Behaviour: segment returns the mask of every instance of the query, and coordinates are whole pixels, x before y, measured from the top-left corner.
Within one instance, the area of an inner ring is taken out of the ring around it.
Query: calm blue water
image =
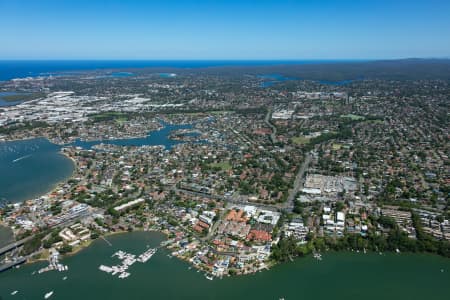
[[[4,96],[17,95],[21,93],[13,92],[0,92],[0,107],[5,106],[13,106],[21,103],[23,101],[6,101],[1,98]]]
[[[73,163],[68,159],[59,153],[60,147],[42,138],[28,140],[5,142],[0,142],[0,203],[5,202],[17,202],[27,200],[49,192],[56,183],[70,177],[74,168]]]
[[[176,77],[176,74],[172,73],[159,73],[158,75],[162,78],[172,78]]]
[[[7,61],[0,61],[0,81],[10,80],[10,79],[53,74],[60,72],[64,72],[68,74],[73,74],[77,71],[99,70],[106,69],[119,69],[136,68],[153,67],[194,68],[224,66],[246,66],[269,65],[292,64],[316,64],[327,63],[346,62],[351,61],[335,60],[293,60],[289,61],[283,60],[194,60],[103,60],[40,60],[36,61],[31,60]]]
[[[169,149],[178,144],[184,143],[181,141],[173,140],[169,138],[170,133],[175,130],[186,129],[192,129],[192,124],[176,125],[172,125],[164,122],[160,122],[165,126],[162,129],[150,132],[146,137],[139,138],[125,139],[108,140],[86,141],[81,141],[79,140],[69,145],[81,147],[85,149],[91,149],[93,145],[97,145],[101,143],[106,144],[124,146],[131,146],[154,145],[162,145]]]
[[[258,75],[257,77],[262,79],[265,81],[261,83],[261,87],[266,88],[266,87],[270,87],[280,82],[291,80],[296,80],[297,78],[290,77],[286,77],[280,74],[265,74],[261,75]]]
[[[123,78],[132,77],[136,74],[134,74],[130,72],[112,72],[111,74],[101,75],[94,77],[97,78]]]

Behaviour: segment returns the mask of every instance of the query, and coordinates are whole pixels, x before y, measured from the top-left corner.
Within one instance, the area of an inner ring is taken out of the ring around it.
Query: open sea
[[[40,76],[44,76],[67,73],[73,74],[79,71],[108,70],[127,69],[153,67],[170,68],[198,68],[224,66],[249,66],[291,64],[312,64],[331,63],[355,61],[353,60],[259,60],[0,60],[0,81],[10,80],[16,78],[20,78]]]

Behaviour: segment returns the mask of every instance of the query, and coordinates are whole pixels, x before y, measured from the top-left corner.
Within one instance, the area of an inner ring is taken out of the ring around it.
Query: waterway
[[[134,75],[134,73],[128,72],[113,72],[108,74],[95,76],[95,78],[99,79],[106,78],[124,78],[133,77]]]
[[[4,96],[21,95],[26,95],[25,93],[9,92],[0,92],[0,107],[11,106],[13,106],[21,103],[24,102],[20,100],[16,101],[7,101],[3,99]]]
[[[296,80],[296,78],[288,77],[286,77],[280,74],[264,74],[262,75],[258,75],[257,77],[264,80],[261,84],[261,87],[265,88],[270,87],[278,83],[291,80]]]
[[[125,146],[161,145],[168,149],[172,148],[172,147],[179,144],[184,143],[183,141],[173,140],[168,137],[172,131],[183,129],[191,129],[193,124],[186,124],[176,125],[167,123],[160,121],[163,126],[161,129],[149,132],[147,136],[138,138],[122,139],[106,140],[86,141],[82,141],[78,140],[69,145],[81,147],[85,149],[89,149],[93,146],[101,143],[114,145]]]
[[[33,198],[46,193],[50,191],[56,183],[66,179],[71,176],[74,169],[73,163],[59,152],[60,147],[42,138],[28,140],[4,142],[0,142],[0,204],[6,202],[18,202]]]
[[[118,264],[119,260],[110,257],[118,249],[139,255],[147,246],[156,247],[164,238],[160,233],[134,232],[107,237],[112,247],[100,239],[76,255],[62,260],[70,267],[68,272],[53,272],[31,275],[46,263],[39,263],[20,267],[0,274],[0,296],[4,299],[43,299],[44,294],[53,290],[54,294],[51,299],[107,299],[111,300],[118,299],[218,299],[307,299],[378,299],[447,299],[450,292],[450,260],[433,255],[391,254],[386,255],[354,253],[325,253],[321,262],[310,257],[302,258],[253,275],[207,280],[204,275],[193,268],[189,270],[189,264],[174,258],[169,258],[167,250],[161,249],[145,264],[137,263],[130,267],[131,276],[125,279],[118,278],[97,269],[101,264],[108,265]],[[15,290],[19,291],[14,297],[9,294]],[[62,279],[67,275],[67,280]]]
[[[13,233],[11,229],[7,227],[0,225],[0,248],[12,242],[14,239]]]

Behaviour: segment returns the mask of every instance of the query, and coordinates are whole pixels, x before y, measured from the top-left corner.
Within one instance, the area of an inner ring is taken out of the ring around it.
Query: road
[[[304,182],[303,180],[304,174],[307,169],[309,164],[310,164],[312,158],[312,154],[308,153],[305,159],[300,167],[295,179],[293,188],[291,191],[285,204],[285,209],[289,210],[287,211],[292,211],[294,207],[294,201],[297,194],[303,187]]]
[[[32,236],[30,236],[18,241],[17,241],[5,246],[0,249],[0,255],[1,255],[23,245],[26,242],[32,238]]]
[[[212,226],[206,237],[203,239],[201,240],[207,241],[211,240],[211,239],[215,233],[220,223],[220,221],[216,221]],[[226,212],[225,208],[220,214],[219,218],[217,219],[221,220],[223,219]]]
[[[271,125],[270,121],[269,121],[272,114],[272,110],[273,109],[269,108],[264,121],[272,130],[272,132],[270,136],[272,143],[275,143],[276,141],[276,135],[277,131],[276,127],[272,124]]]

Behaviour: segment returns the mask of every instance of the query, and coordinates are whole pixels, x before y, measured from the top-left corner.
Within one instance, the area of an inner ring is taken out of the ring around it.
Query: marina
[[[42,262],[25,266],[0,274],[0,296],[4,299],[42,299],[46,292],[55,291],[50,299],[74,300],[79,299],[91,300],[98,299],[121,300],[147,299],[150,295],[151,299],[212,299],[216,300],[235,299],[248,299],[250,295],[258,299],[278,299],[282,296],[286,299],[301,299],[337,299],[362,298],[370,300],[385,299],[446,299],[449,292],[450,270],[450,262],[446,259],[438,256],[419,254],[396,254],[386,253],[381,256],[374,252],[322,253],[323,260],[318,264],[312,255],[276,266],[267,271],[256,273],[252,275],[235,277],[224,276],[222,280],[206,280],[204,272],[190,270],[187,263],[176,258],[169,259],[167,250],[160,247],[147,263],[135,263],[127,272],[133,273],[125,280],[117,280],[118,276],[107,276],[98,270],[99,262],[110,266],[116,264],[118,256],[110,256],[119,251],[140,254],[158,246],[165,236],[154,232],[134,232],[110,236],[107,238],[113,246],[109,246],[102,240],[95,241],[92,245],[75,256],[66,257],[60,262],[69,267],[67,273],[47,272],[38,276],[30,275],[34,271],[46,265]],[[350,279],[352,283],[351,296],[346,291],[336,292],[336,287],[346,285]],[[61,274],[67,276],[68,280],[62,280]],[[10,294],[17,289],[18,293],[14,296]]]
[[[49,265],[38,270],[38,274],[42,274],[42,273],[54,270],[61,272],[66,271],[68,271],[68,266],[66,265],[61,264],[59,261],[59,253],[55,250],[53,250],[49,258]]]
[[[118,274],[118,278],[123,279],[128,277],[132,274],[126,271],[130,268],[128,267],[132,266],[135,262],[145,263],[156,253],[157,249],[155,248],[150,248],[141,254],[137,257],[133,254],[120,250],[114,253],[111,257],[116,257],[121,261],[121,265],[114,265],[110,267],[109,266],[101,265],[99,266],[99,270],[110,274],[114,276]]]

